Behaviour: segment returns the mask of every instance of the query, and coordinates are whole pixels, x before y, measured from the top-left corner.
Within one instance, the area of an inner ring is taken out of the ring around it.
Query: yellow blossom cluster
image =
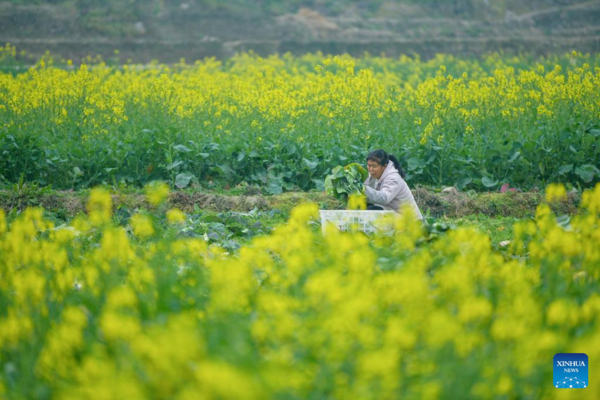
[[[84,138],[90,135],[133,129],[141,121],[154,121],[171,126],[201,128],[202,134],[260,135],[265,130],[285,136],[300,131],[318,139],[325,132],[346,134],[356,129],[365,132],[370,129],[388,130],[394,124],[411,129],[427,138],[451,126],[465,132],[476,132],[505,120],[524,126],[532,124],[531,118],[552,119],[574,116],[597,119],[600,114],[598,96],[600,80],[595,58],[579,55],[577,66],[565,70],[557,63],[563,59],[550,59],[524,68],[521,61],[492,56],[480,62],[460,60],[450,56],[439,56],[429,61],[404,57],[396,60],[377,57],[352,58],[348,56],[325,57],[321,55],[259,57],[251,53],[239,55],[224,63],[211,58],[191,65],[183,63],[170,66],[160,64],[112,66],[100,63],[65,69],[43,60],[23,74],[0,73],[0,121],[7,127],[44,130],[53,128],[62,131],[74,129]]]
[[[140,241],[110,220],[111,199],[104,190],[94,190],[90,197],[89,215],[67,225],[55,226],[44,218],[41,208],[29,209],[9,222],[0,209],[0,306],[0,395],[15,398],[51,397],[56,398],[366,398],[562,398],[552,385],[552,357],[559,352],[587,353],[591,361],[600,357],[600,246],[600,185],[584,193],[580,211],[567,225],[560,223],[547,205],[539,206],[535,221],[516,224],[514,239],[506,250],[495,250],[488,236],[471,229],[455,229],[433,241],[425,237],[422,227],[407,210],[395,222],[395,235],[369,237],[359,233],[330,233],[324,236],[310,222],[318,216],[316,204],[302,204],[292,211],[289,221],[267,236],[258,237],[232,255],[196,239],[154,234],[152,220],[143,215],[131,221],[133,234],[144,236]],[[181,211],[168,211],[170,221],[186,224]],[[556,185],[548,191],[550,201],[565,190]],[[597,386],[589,385],[589,399],[600,396]],[[590,382],[600,375],[592,368]]]

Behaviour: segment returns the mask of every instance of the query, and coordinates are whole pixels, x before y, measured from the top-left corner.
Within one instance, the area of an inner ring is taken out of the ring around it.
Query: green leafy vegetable
[[[364,194],[363,182],[367,179],[368,174],[364,167],[356,163],[352,163],[344,167],[340,166],[334,168],[331,174],[326,177],[325,184],[326,192],[331,195],[339,199],[347,200],[350,195],[355,194]]]

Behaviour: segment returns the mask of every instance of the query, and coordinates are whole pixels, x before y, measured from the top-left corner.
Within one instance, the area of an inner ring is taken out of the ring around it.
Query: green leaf
[[[183,161],[179,160],[176,161],[170,164],[166,167],[167,170],[171,170],[177,167],[183,163]]]
[[[465,177],[461,179],[456,183],[456,185],[457,189],[461,190],[471,183],[472,182],[472,178],[470,177]]]
[[[514,153],[508,160],[508,162],[513,162],[519,157],[521,153],[518,151]]]
[[[333,183],[333,179],[332,175],[328,175],[326,178],[324,183],[326,192],[330,195],[334,195],[335,191],[335,189]]]
[[[191,152],[192,150],[187,147],[183,145],[180,144],[173,147],[173,148],[178,151],[183,152]]]
[[[278,179],[272,179],[274,180],[270,180],[267,186],[266,191],[271,194],[275,195],[277,194],[281,194],[283,191],[283,187],[282,182]]]
[[[339,166],[335,168],[334,169],[332,172],[333,177],[334,175],[334,178],[342,178],[345,176],[344,172],[343,167]]]
[[[358,173],[363,181],[367,179],[368,177],[368,171],[361,165],[357,163],[351,163],[344,168],[347,170],[352,170]]]
[[[315,169],[318,165],[318,161],[314,162],[309,160],[305,158],[303,158],[303,160],[306,165],[311,171]]]
[[[345,186],[340,186],[336,188],[336,192],[339,194],[342,194],[347,193],[347,187]]]
[[[486,187],[490,188],[496,186],[499,182],[499,180],[495,180],[492,178],[487,176],[482,178],[482,184]]]
[[[222,164],[216,167],[224,174],[224,175],[229,176],[233,175],[233,171],[229,165],[227,164]]]
[[[358,193],[362,193],[364,180],[363,175],[366,171],[363,167],[356,163],[352,163],[344,167],[339,166],[334,168],[331,174],[326,177],[325,182],[325,186],[327,193],[339,199],[347,199],[350,194]]]
[[[569,164],[567,165],[560,166],[558,172],[559,175],[563,175],[572,171],[573,169],[573,164]]]
[[[323,180],[321,179],[312,179],[312,180],[315,184],[316,188],[318,191],[322,191],[326,190],[326,188]]]
[[[182,189],[188,186],[192,178],[194,178],[194,175],[189,172],[184,172],[179,174],[178,174],[175,179],[175,184],[178,188]]]
[[[589,183],[594,179],[594,175],[600,173],[600,172],[594,165],[588,164],[583,164],[585,165],[578,166],[575,170],[575,174],[577,174],[584,182]]]
[[[413,157],[408,159],[407,162],[408,169],[412,171],[418,169],[422,168],[426,166],[426,164],[423,159]]]

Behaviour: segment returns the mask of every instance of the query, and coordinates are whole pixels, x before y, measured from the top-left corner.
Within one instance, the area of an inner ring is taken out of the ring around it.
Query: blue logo
[[[554,365],[553,369],[554,387],[564,389],[582,389],[588,387],[588,356],[583,353],[557,353],[553,358]]]

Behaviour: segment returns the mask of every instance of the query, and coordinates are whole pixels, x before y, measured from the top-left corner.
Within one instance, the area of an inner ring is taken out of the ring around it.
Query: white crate
[[[325,234],[329,224],[341,231],[347,231],[352,230],[364,232],[368,234],[373,233],[380,233],[389,234],[393,232],[394,228],[394,220],[398,213],[388,210],[383,211],[361,210],[319,210],[322,227],[322,233]]]

